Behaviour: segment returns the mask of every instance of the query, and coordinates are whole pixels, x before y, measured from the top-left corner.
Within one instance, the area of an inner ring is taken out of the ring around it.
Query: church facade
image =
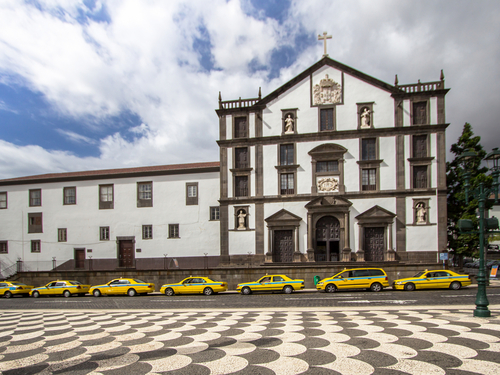
[[[438,252],[446,250],[446,192],[445,95],[444,76],[435,82],[404,85],[390,85],[324,56],[321,60],[267,96],[250,99],[224,100],[218,96],[220,162],[64,173],[0,180],[0,262],[3,270],[19,261],[43,264],[47,270],[54,259],[67,261],[71,268],[88,268],[91,259],[94,268],[135,268],[140,263],[154,267],[168,258],[185,267],[210,258],[213,265],[278,263],[289,265],[316,262],[438,261]]]

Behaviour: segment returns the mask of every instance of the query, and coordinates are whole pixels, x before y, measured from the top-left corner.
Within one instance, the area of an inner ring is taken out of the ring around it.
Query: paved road
[[[167,374],[206,375],[210,374],[263,375],[273,374],[376,375],[447,375],[500,374],[500,305],[492,306],[492,318],[473,318],[470,306],[458,306],[429,308],[401,306],[391,307],[339,307],[321,308],[251,309],[140,310],[58,311],[0,311],[0,371],[5,375],[23,374],[120,375]]]
[[[133,297],[123,296],[106,296],[97,298],[92,296],[63,298],[64,297],[22,298],[0,299],[0,310],[21,309],[103,309],[146,309],[151,310],[164,309],[219,308],[260,308],[321,307],[404,306],[415,306],[466,305],[475,306],[477,288],[469,287],[458,291],[448,290],[426,290],[410,292],[386,290],[378,293],[359,291],[340,292],[332,294],[320,293],[313,290],[302,291],[287,295],[279,293],[267,294],[255,294],[247,296],[231,293],[222,293],[218,295],[207,296],[201,295],[187,295],[168,297],[158,293],[153,295]],[[487,288],[488,297],[490,304],[500,304],[500,288]]]

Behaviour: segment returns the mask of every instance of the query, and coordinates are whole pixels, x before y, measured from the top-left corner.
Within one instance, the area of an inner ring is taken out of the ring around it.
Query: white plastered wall
[[[438,208],[436,196],[418,196],[414,197],[407,197],[406,202],[406,251],[437,251],[438,235],[437,222]],[[414,219],[413,202],[418,199],[429,199],[428,213],[430,225],[413,225]]]

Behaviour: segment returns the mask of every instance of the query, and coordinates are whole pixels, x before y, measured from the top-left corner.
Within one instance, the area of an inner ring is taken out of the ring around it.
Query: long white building
[[[331,262],[436,261],[439,251],[446,250],[446,192],[445,95],[444,76],[435,82],[403,85],[385,83],[326,57],[265,97],[224,101],[218,96],[220,162],[65,173],[0,180],[0,261],[4,270],[17,262],[64,262],[70,268],[153,268],[167,258],[184,267],[210,261],[215,264]]]

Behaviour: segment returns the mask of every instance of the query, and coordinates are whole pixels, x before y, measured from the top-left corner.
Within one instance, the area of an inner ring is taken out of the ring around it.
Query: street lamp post
[[[477,188],[470,190],[470,183],[471,173],[468,169],[468,165],[470,160],[477,156],[476,152],[469,150],[464,152],[460,159],[463,162],[465,171],[464,176],[465,182],[464,186],[467,205],[469,202],[469,193],[478,200],[479,222],[479,231],[474,231],[474,226],[471,220],[461,219],[458,223],[459,229],[464,232],[475,233],[479,233],[479,249],[480,261],[477,279],[478,285],[478,289],[476,299],[476,308],[474,311],[474,316],[479,317],[489,317],[491,314],[488,308],[489,303],[486,293],[486,279],[485,254],[485,234],[491,229],[498,229],[498,219],[494,218],[485,218],[486,203],[493,192],[495,195],[495,203],[498,203],[498,178],[500,173],[498,165],[498,161],[500,157],[500,151],[495,147],[492,152],[486,156],[485,160],[489,163],[493,162],[492,173],[493,181],[492,188],[487,188],[482,181]]]

